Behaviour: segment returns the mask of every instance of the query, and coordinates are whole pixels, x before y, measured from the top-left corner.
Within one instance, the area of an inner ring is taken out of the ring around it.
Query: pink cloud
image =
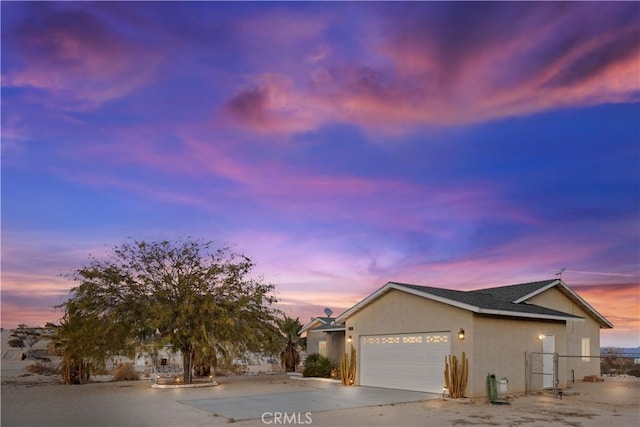
[[[36,294],[41,297],[57,297],[61,295],[66,295],[74,285],[70,280],[51,274],[41,273],[3,272],[2,277],[2,288],[3,292],[18,296],[27,296]]]
[[[46,323],[50,322],[57,323],[61,317],[61,313],[57,312],[53,308],[39,307],[32,305],[25,306],[6,303],[2,301],[2,316],[1,320],[2,324],[2,328],[11,329],[15,328],[21,324],[25,324],[29,326],[45,326]]]
[[[255,131],[265,133],[290,133],[303,132],[317,128],[329,113],[330,103],[297,91],[292,80],[284,75],[270,74],[261,74],[251,79],[247,86],[243,88],[225,104],[224,111],[244,125]]]
[[[365,40],[375,46],[360,46],[369,56],[365,58],[329,45],[333,54],[330,63],[307,70],[306,77],[287,73],[269,74],[262,70],[247,77],[247,86],[239,88],[224,107],[238,123],[252,131],[265,133],[290,133],[311,131],[330,123],[348,122],[357,124],[369,132],[396,133],[410,131],[422,125],[443,125],[472,123],[562,108],[637,101],[639,89],[640,32],[635,21],[625,17],[624,7],[606,6],[570,5],[564,8],[546,5],[496,6],[494,12],[471,15],[476,6],[445,6],[441,9],[451,9],[449,18],[469,22],[463,29],[443,28],[434,7],[407,8],[405,13],[388,13],[374,20],[364,20],[358,30],[370,36]]]
[[[397,179],[328,173],[282,162],[269,156],[251,155],[251,148],[230,138],[209,136],[215,129],[169,129],[162,124],[152,128],[142,127],[127,127],[116,130],[102,129],[104,143],[81,146],[67,155],[82,158],[84,167],[58,168],[55,172],[67,180],[96,188],[116,188],[168,203],[192,206],[211,212],[220,206],[215,201],[217,197],[237,197],[263,209],[268,216],[277,213],[300,219],[309,218],[330,218],[334,221],[364,222],[388,229],[395,225],[406,231],[411,230],[448,238],[456,238],[462,222],[478,222],[486,220],[504,220],[525,224],[537,225],[536,217],[495,197],[502,192],[499,184],[488,182],[477,182],[472,185],[432,185],[411,183]],[[118,164],[118,174],[130,167],[154,175],[157,171],[177,177],[180,183],[175,185],[144,179],[127,179],[115,175],[106,168]],[[156,144],[167,137],[171,138],[171,149],[159,150]],[[198,180],[198,190],[187,187],[194,179]],[[208,180],[209,186],[201,184],[204,177]],[[203,191],[212,197],[202,197]]]
[[[582,286],[575,289],[579,294],[604,316],[614,324],[614,330],[602,330],[602,346],[610,346],[613,342],[617,345],[640,346],[640,284],[634,283],[627,284],[614,284],[595,286]]]
[[[105,101],[120,97],[149,82],[155,77],[156,68],[164,59],[159,50],[146,47],[111,30],[98,15],[82,10],[49,9],[46,13],[40,13],[29,7],[30,18],[24,20],[11,36],[12,41],[18,46],[22,55],[21,61],[12,64],[2,76],[3,86],[44,89],[54,96],[56,107],[77,110],[85,108],[94,108]]]

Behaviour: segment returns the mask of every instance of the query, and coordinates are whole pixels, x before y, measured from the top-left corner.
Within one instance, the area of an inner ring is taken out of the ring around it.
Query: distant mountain
[[[600,355],[602,356],[608,354],[612,352],[620,356],[627,357],[636,357],[640,358],[640,347],[600,347]]]

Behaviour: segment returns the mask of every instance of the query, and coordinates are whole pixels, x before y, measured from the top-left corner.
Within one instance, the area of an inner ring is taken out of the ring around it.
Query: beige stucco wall
[[[325,339],[325,335],[323,332],[315,331],[309,330],[311,331],[307,331],[307,348],[306,353],[308,354],[319,353],[319,341]]]
[[[340,361],[345,350],[345,336],[343,331],[338,331],[334,332],[326,332],[325,335],[327,343],[327,357],[339,364]]]
[[[463,350],[469,360],[469,382],[467,392],[468,397],[486,396],[486,378],[489,373],[495,374],[498,379],[505,377],[509,380],[508,389],[511,394],[526,391],[525,352],[541,354],[543,342],[539,335],[553,335],[555,339],[555,351],[562,356],[572,355],[581,356],[582,338],[590,338],[591,355],[599,355],[599,326],[591,317],[559,291],[553,288],[531,299],[531,303],[584,317],[586,321],[555,321],[498,316],[477,315],[469,311],[394,289],[353,314],[346,321],[346,336],[352,335],[354,346],[358,352],[358,366],[360,351],[360,337],[367,335],[445,331],[450,333],[451,353],[460,357]],[[560,357],[558,363],[559,387],[566,387],[573,375],[579,381],[586,375],[599,375],[599,360],[595,358],[588,362],[583,362],[581,357],[572,358]],[[542,375],[533,375],[531,379],[531,390],[542,389]],[[542,372],[542,355],[534,357],[534,372]],[[464,327],[466,334],[464,341],[457,338],[457,331]],[[358,368],[356,384],[360,381]]]
[[[392,289],[386,294],[352,315],[346,321],[346,336],[352,335],[353,344],[357,351],[358,366],[356,380],[359,385],[360,347],[360,336],[382,334],[429,332],[450,332],[451,348],[452,354],[460,355],[465,350],[469,360],[470,373],[474,370],[473,359],[473,318],[471,312],[397,290]],[[467,335],[466,340],[459,340],[456,335],[460,328],[464,328]],[[470,386],[475,380],[470,376],[469,380]],[[353,326],[353,330],[348,329]]]
[[[531,298],[527,302],[579,316],[584,317],[585,321],[568,321],[566,327],[567,331],[564,352],[559,352],[561,356],[568,356],[560,359],[564,361],[564,375],[571,380],[573,376],[577,380],[582,380],[585,376],[592,375],[600,375],[600,361],[598,357],[591,358],[587,361],[575,356],[582,356],[582,338],[589,338],[590,344],[590,356],[598,356],[600,352],[600,331],[599,324],[584,310],[555,288],[552,288],[544,292]]]
[[[319,353],[319,342],[325,340],[326,344],[327,357],[338,363],[339,363],[345,348],[345,343],[344,332],[338,331],[331,332],[315,331],[312,330],[307,332],[307,349],[306,351],[307,355],[315,353]]]
[[[543,349],[540,335],[555,335],[556,352],[563,353],[566,348],[566,328],[564,322],[552,322],[493,316],[474,315],[474,348],[475,365],[479,368],[469,373],[475,379],[469,393],[470,396],[486,396],[486,378],[489,373],[495,374],[498,379],[508,378],[508,393],[518,393],[526,391],[525,352],[541,353]],[[533,375],[532,380],[532,390],[542,389],[542,375]],[[542,372],[542,355],[536,355],[534,362],[534,372]],[[566,370],[559,366],[561,387],[566,383]]]

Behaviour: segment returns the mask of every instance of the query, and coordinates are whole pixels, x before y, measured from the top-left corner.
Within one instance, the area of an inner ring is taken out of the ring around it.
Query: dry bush
[[[60,372],[57,366],[53,364],[45,363],[38,362],[38,363],[26,366],[25,370],[31,373],[42,375],[56,375]]]
[[[120,364],[120,365],[113,369],[112,373],[114,381],[118,381],[137,380],[138,378],[138,374],[135,370],[133,364],[129,363]]]

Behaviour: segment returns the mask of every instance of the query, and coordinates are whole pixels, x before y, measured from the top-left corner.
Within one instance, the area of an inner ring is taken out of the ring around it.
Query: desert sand
[[[341,386],[322,382],[293,380],[284,374],[224,377],[217,378],[219,385],[214,387],[190,389],[151,389],[149,380],[110,382],[108,377],[97,377],[103,381],[82,385],[63,385],[58,376],[46,376],[27,373],[24,368],[35,361],[9,355],[1,360],[1,426],[208,426],[223,425],[234,421],[180,402],[186,400],[244,396],[249,400],[265,394],[306,391]],[[463,401],[438,399],[420,402],[311,413],[307,424],[317,426],[460,426],[468,425],[493,426],[640,426],[640,380],[634,377],[617,377],[594,383],[575,383],[570,390],[579,393],[559,399],[547,394],[507,396],[511,405],[492,405],[484,399],[467,400]],[[266,425],[259,419],[234,422],[243,426]],[[8,347],[3,346],[3,356]]]

